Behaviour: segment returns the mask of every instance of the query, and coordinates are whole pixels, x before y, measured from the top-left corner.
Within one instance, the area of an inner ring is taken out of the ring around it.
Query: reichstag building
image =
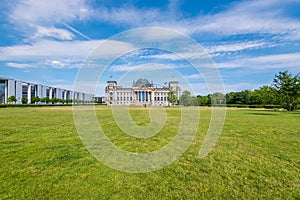
[[[168,93],[173,90],[175,95],[179,100],[181,90],[179,86],[179,81],[169,81],[168,86],[158,87],[154,87],[153,81],[150,82],[146,79],[138,79],[137,82],[133,81],[132,87],[125,88],[121,86],[115,81],[107,81],[107,85],[105,88],[106,104],[109,105],[148,105],[161,106],[165,106],[169,105],[168,98]]]

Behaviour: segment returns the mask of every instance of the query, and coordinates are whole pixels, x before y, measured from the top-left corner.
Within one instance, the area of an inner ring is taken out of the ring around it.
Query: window
[[[50,89],[48,87],[46,90],[46,97],[48,97],[49,99],[50,95]]]
[[[2,81],[1,79],[0,84],[0,104],[4,103],[5,99],[5,81],[4,80]]]
[[[37,96],[36,95],[36,86],[32,85],[31,88],[31,97]]]
[[[22,98],[27,98],[28,96],[28,85],[22,85]]]

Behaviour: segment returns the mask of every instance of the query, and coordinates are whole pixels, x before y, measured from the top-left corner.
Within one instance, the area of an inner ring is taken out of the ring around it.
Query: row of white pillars
[[[28,101],[29,105],[31,102],[32,96],[37,96],[41,98],[47,97],[46,91],[49,89],[49,96],[47,96],[51,99],[56,97],[57,98],[66,100],[68,98],[73,100],[90,101],[94,95],[90,94],[86,94],[81,92],[74,92],[70,90],[67,90],[45,86],[38,84],[25,83],[23,82],[11,79],[7,79],[5,80],[4,81],[5,87],[4,102],[8,104],[8,98],[11,96],[15,96],[17,100],[16,104],[20,104],[22,103],[23,91],[23,85],[26,84],[27,86],[26,97]],[[31,92],[34,87],[34,93],[32,94]]]
[[[137,98],[135,98],[137,102],[149,102],[153,101],[153,96],[151,91],[135,91],[135,97]]]

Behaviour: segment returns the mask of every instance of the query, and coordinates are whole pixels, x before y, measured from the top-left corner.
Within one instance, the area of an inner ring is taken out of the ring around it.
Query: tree
[[[72,103],[72,99],[66,99],[65,102],[67,104]]]
[[[242,90],[244,91],[236,92],[231,92],[226,94],[226,102],[229,104],[248,104],[248,105],[252,104],[252,98],[253,92],[250,90]]]
[[[36,97],[34,96],[32,97],[31,98],[31,103],[37,103],[41,101],[41,100],[37,95]]]
[[[279,105],[280,103],[279,99],[278,101],[278,96],[276,91],[273,87],[267,86],[263,86],[258,89],[254,90],[252,93],[251,100],[251,104],[255,104],[270,105]]]
[[[24,97],[21,99],[22,103],[23,104],[27,104],[28,100],[26,97]]]
[[[199,95],[195,98],[197,98],[197,105],[202,106],[208,106],[209,104],[209,97],[207,96],[203,96]]]
[[[226,96],[226,102],[229,104],[234,104],[235,102],[235,98],[236,92],[229,92],[231,93],[227,93]]]
[[[16,102],[17,100],[15,96],[10,96],[7,101],[9,103]]]
[[[273,81],[273,86],[277,93],[283,105],[283,107],[289,111],[292,111],[296,109],[300,101],[300,78],[299,74],[293,77],[291,73],[290,75],[286,69],[286,71],[280,72],[275,77]]]
[[[215,94],[209,95],[210,99],[210,103],[213,105],[220,104],[225,104],[226,102],[225,95],[221,93],[213,93]]]
[[[193,104],[193,97],[192,97],[190,92],[186,90],[186,91],[183,92],[181,96],[179,101],[181,105],[188,106],[194,105]]]
[[[52,98],[51,100],[50,98],[50,102],[53,104],[56,104],[62,101],[60,100],[62,99],[56,98]]]
[[[178,102],[178,100],[176,96],[174,91],[170,91],[169,90],[168,95],[167,99],[168,97],[168,102],[172,104],[174,104]]]
[[[45,102],[47,105],[50,101],[50,98],[49,97],[45,97],[40,99],[41,102]]]

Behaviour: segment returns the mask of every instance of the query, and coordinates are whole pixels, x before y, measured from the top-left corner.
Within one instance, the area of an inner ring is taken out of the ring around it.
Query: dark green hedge
[[[221,104],[219,105],[214,105],[214,107],[230,107],[245,108],[259,108],[274,109],[278,109],[282,107],[279,105],[255,105],[239,104]]]
[[[72,104],[2,104],[1,103],[0,108],[13,107],[44,107],[59,106],[72,106]]]

